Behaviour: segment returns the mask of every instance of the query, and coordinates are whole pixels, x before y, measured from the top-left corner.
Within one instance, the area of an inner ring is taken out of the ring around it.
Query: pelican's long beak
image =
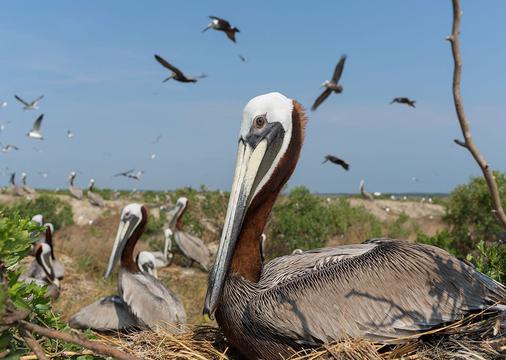
[[[272,164],[274,158],[279,150],[279,146],[270,146],[269,139],[264,138],[254,145],[242,139],[239,142],[235,173],[224,225],[220,242],[215,262],[209,280],[208,288],[203,312],[212,318],[215,311],[218,305],[234,251],[236,243],[241,231],[242,225],[246,212],[257,189],[260,182]]]
[[[106,272],[104,276],[105,278],[109,277],[115,264],[121,256],[128,239],[129,239],[138,223],[140,220],[133,216],[128,219],[121,219],[119,224],[115,241],[113,246],[108,265]]]

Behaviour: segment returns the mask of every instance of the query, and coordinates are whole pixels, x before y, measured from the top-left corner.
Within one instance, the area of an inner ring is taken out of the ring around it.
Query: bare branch
[[[33,352],[37,358],[39,360],[46,360],[48,359],[45,354],[42,348],[35,338],[22,326],[20,326],[20,333],[24,341],[30,348]]]
[[[461,91],[460,87],[461,83],[462,63],[459,40],[461,19],[462,12],[460,6],[460,0],[452,0],[453,8],[453,16],[452,33],[447,39],[450,43],[454,61],[453,82],[453,97],[457,116],[465,142],[465,146],[469,151],[481,169],[487,184],[492,200],[493,207],[495,216],[506,230],[506,215],[502,205],[497,184],[488,163],[479,151],[473,140],[467,119],[464,110],[461,95]],[[455,141],[457,144],[461,145],[459,142]]]
[[[456,144],[465,148],[467,148],[467,145],[465,144],[466,143],[458,139],[454,139],[454,141]]]
[[[51,338],[58,339],[67,342],[76,344],[91,350],[95,353],[115,358],[121,360],[140,360],[138,357],[124,352],[115,348],[96,341],[92,341],[85,339],[80,339],[67,333],[47,328],[22,320],[17,323],[29,331]]]

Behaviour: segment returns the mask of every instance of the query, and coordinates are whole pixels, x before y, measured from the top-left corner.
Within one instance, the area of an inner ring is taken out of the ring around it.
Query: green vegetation
[[[483,177],[472,177],[468,184],[458,186],[450,195],[446,207],[446,214],[443,219],[450,226],[450,235],[459,241],[456,245],[462,253],[466,253],[476,248],[477,243],[482,240],[487,241],[495,241],[498,234],[505,231],[495,218],[492,212],[492,201],[485,181]],[[503,207],[506,207],[506,175],[499,172],[493,172],[499,189]]]
[[[27,199],[20,200],[10,206],[0,205],[0,211],[10,218],[13,214],[17,214],[22,217],[29,218],[37,214],[43,214],[45,222],[50,222],[54,225],[55,229],[59,229],[61,227],[73,224],[73,214],[70,205],[66,202],[59,199],[58,197],[47,194],[43,194],[32,200],[25,200]]]
[[[35,240],[34,234],[38,234],[42,230],[27,219],[15,214],[7,216],[0,212],[0,353],[5,355],[10,359],[14,359],[31,352],[20,335],[19,325],[16,321],[12,324],[3,325],[8,314],[20,311],[25,312],[26,316],[25,320],[42,326],[64,331],[69,330],[67,326],[52,310],[49,300],[46,296],[47,287],[42,287],[17,280],[22,269],[17,266],[21,260],[29,254],[31,246]],[[42,348],[48,353],[54,353],[64,351],[80,351],[81,347],[46,338],[39,338],[39,342]],[[80,356],[79,359],[93,359],[93,356]],[[37,339],[37,334],[31,334]]]
[[[450,229],[442,231],[431,237],[418,233],[417,241],[423,243],[434,245],[445,249],[458,257],[465,258],[474,264],[478,270],[500,282],[506,282],[506,247],[497,242],[498,235],[505,231],[494,217],[492,211],[492,202],[484,177],[472,177],[468,184],[458,186],[450,195],[449,200],[445,203],[446,213],[443,219]],[[506,178],[504,173],[493,172],[499,188],[503,206],[506,206]]]
[[[339,199],[333,203],[326,204],[322,198],[311,194],[306,187],[295,187],[285,199],[281,199],[274,207],[271,222],[268,227],[269,239],[266,252],[269,257],[275,257],[289,253],[297,248],[304,250],[325,246],[328,240],[334,236],[343,235],[352,227],[359,224],[365,234],[365,238],[380,235],[380,222],[363,208],[351,207],[346,199]]]

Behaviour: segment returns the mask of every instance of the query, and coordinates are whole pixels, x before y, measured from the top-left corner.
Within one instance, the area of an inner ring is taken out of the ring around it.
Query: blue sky
[[[315,113],[308,111],[309,123],[301,159],[289,186],[304,184],[317,192],[356,192],[362,177],[371,191],[399,192],[416,191],[446,192],[480,172],[468,153],[451,141],[460,135],[451,97],[452,60],[449,45],[445,40],[451,29],[451,1],[331,1],[317,2],[269,1],[241,2],[233,1],[35,1],[3,1],[0,16],[1,55],[0,60],[0,100],[10,103],[0,111],[0,123],[5,125],[0,141],[19,145],[21,151],[0,154],[1,168],[28,172],[30,184],[42,187],[64,187],[70,170],[80,170],[77,181],[81,187],[93,176],[100,187],[152,189],[172,189],[186,185],[230,189],[242,109],[250,97],[277,90],[309,107],[320,92],[319,85],[329,78],[341,53],[349,56],[342,79],[344,94],[330,97]],[[464,103],[477,144],[495,169],[506,171],[505,145],[506,55],[504,19],[506,1],[463,1],[462,39]],[[152,57],[157,52],[189,74],[207,73],[209,77],[196,84],[160,83],[167,74]],[[40,111],[22,111],[13,94],[29,99],[45,94],[39,110],[45,114],[43,129],[46,141],[31,140],[25,136]],[[208,24],[208,14],[224,17],[241,30],[234,45],[221,32],[199,32]],[[351,164],[350,172],[320,162],[327,152],[343,157]],[[139,183],[111,175],[130,168],[145,169],[145,178]],[[417,100],[417,109],[388,104],[395,96],[408,96]],[[69,128],[77,135],[71,141],[65,137]],[[250,59],[246,64],[239,61],[239,53]],[[159,133],[163,136],[158,144],[150,144]],[[48,178],[40,177],[38,171],[48,171]],[[3,176],[0,180],[5,185],[9,177]]]

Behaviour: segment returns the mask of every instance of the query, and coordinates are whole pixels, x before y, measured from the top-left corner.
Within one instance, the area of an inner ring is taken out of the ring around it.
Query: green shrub
[[[22,217],[29,218],[37,214],[42,214],[44,217],[44,221],[52,223],[56,229],[65,226],[73,224],[73,213],[70,205],[64,201],[53,195],[43,194],[32,200],[26,200],[26,199],[18,201],[10,206],[0,206],[0,210],[7,216],[17,214]]]
[[[46,296],[47,288],[17,280],[22,270],[17,265],[29,252],[31,247],[42,228],[34,226],[28,218],[22,218],[16,214],[6,217],[4,213],[0,213],[0,324],[5,316],[7,309],[24,311],[28,313],[26,320],[45,327],[50,327],[54,329],[67,331],[69,327],[52,311],[50,300]],[[31,352],[21,338],[18,327],[14,325],[0,327],[0,353],[6,355],[10,359],[16,359]],[[37,334],[33,334],[47,353],[54,353],[64,351],[78,351],[83,350],[77,346],[46,338],[41,338]],[[81,357],[81,359],[93,359],[92,356]]]
[[[386,234],[385,235],[392,238],[407,238],[411,232],[410,229],[406,228],[407,223],[410,218],[405,212],[401,212],[396,220],[392,221],[387,224]]]
[[[446,213],[443,219],[450,227],[450,233],[452,237],[460,241],[454,245],[458,246],[461,253],[466,253],[472,251],[480,240],[495,240],[496,235],[504,231],[492,213],[492,200],[485,181],[483,177],[472,177],[468,184],[459,186],[451,193],[446,205]],[[494,172],[494,174],[502,201],[503,207],[506,207],[506,181],[505,174],[498,172]]]
[[[452,254],[461,258],[465,255],[461,253],[459,249],[458,243],[451,235],[446,229],[439,232],[433,236],[429,236],[425,234],[421,233],[417,233],[417,242],[421,243],[435,246],[446,250]]]
[[[274,208],[272,214],[272,219],[268,227],[269,237],[267,252],[269,258],[289,253],[297,248],[304,250],[315,248],[324,247],[329,239],[333,236],[345,234],[351,227],[358,225],[364,229],[367,237],[380,235],[380,225],[376,218],[364,209],[352,207],[346,199],[340,199],[336,202],[328,204],[320,197],[313,195],[304,187],[295,187],[285,198],[281,198]]]
[[[467,260],[475,264],[477,270],[502,283],[506,283],[506,246],[499,244],[486,244],[483,240],[478,243],[475,255],[471,254],[467,254]]]

